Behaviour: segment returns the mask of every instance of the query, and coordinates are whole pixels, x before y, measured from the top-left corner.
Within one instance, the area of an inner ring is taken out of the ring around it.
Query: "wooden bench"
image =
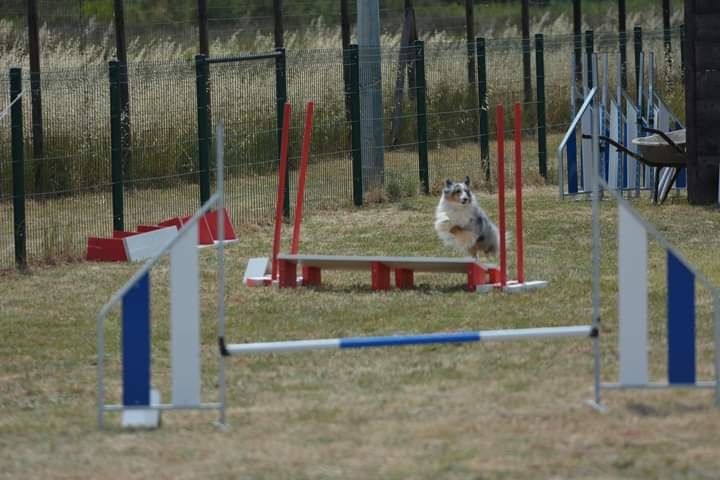
[[[414,272],[443,273],[458,273],[467,275],[467,288],[473,292],[478,286],[501,281],[498,266],[481,264],[470,258],[416,257],[372,256],[279,254],[278,258],[279,288],[291,288],[297,286],[297,271],[300,266],[302,273],[302,285],[319,285],[321,281],[321,270],[332,270],[370,271],[372,290],[387,290],[391,287],[390,276],[391,269],[395,274],[395,283],[397,288],[413,288]]]

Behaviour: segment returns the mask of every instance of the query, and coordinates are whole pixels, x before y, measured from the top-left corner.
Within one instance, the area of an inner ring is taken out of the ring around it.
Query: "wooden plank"
[[[300,255],[280,254],[278,258],[283,260],[292,261],[304,267],[313,267],[328,270],[371,270],[372,263],[379,262],[392,269],[403,269],[418,272],[459,273],[467,274],[467,266],[476,262],[471,258],[419,257],[371,256],[325,255]],[[485,269],[494,268],[494,265],[484,265]]]

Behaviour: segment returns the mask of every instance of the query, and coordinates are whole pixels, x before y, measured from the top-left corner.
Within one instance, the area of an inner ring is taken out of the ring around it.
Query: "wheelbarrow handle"
[[[630,150],[623,145],[608,137],[603,135],[598,135],[599,140],[606,142],[610,144],[619,150],[626,154],[647,165],[652,165],[645,158],[638,154]],[[584,139],[588,139],[592,138],[592,135],[586,134],[581,135]]]
[[[666,133],[661,130],[656,129],[648,127],[644,127],[643,129],[648,132],[652,133],[657,134],[662,138],[678,152],[684,155],[685,151],[678,146]]]

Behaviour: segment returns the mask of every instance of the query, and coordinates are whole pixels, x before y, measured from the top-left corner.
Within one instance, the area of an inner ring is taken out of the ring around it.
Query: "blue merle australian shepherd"
[[[496,256],[499,248],[499,232],[496,226],[478,204],[475,196],[470,189],[470,180],[467,176],[464,182],[455,182],[451,180],[446,180],[436,211],[434,227],[439,237],[445,245],[453,247],[459,251],[476,258],[481,254]]]

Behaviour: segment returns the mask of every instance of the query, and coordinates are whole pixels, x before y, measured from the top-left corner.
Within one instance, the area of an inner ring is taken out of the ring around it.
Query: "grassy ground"
[[[608,415],[597,414],[582,403],[592,395],[590,342],[576,340],[375,350],[371,352],[323,352],[230,359],[228,367],[228,432],[214,428],[214,413],[166,413],[163,428],[152,432],[122,432],[112,414],[108,431],[98,432],[95,421],[95,314],[112,292],[128,279],[138,265],[74,263],[34,269],[30,274],[5,273],[0,298],[0,467],[0,478],[485,478],[717,478],[720,459],[717,435],[720,419],[709,392],[607,392]],[[547,290],[519,296],[470,294],[462,290],[463,276],[418,275],[416,291],[372,293],[367,275],[325,274],[323,287],[310,290],[247,289],[240,284],[247,258],[269,253],[270,227],[242,227],[239,242],[228,249],[227,338],[233,342],[381,334],[582,324],[590,320],[590,213],[587,201],[558,201],[553,187],[526,188],[526,267],[529,277],[551,281]],[[357,254],[453,255],[437,242],[431,227],[435,198],[413,197],[391,204],[313,212],[304,223],[302,252]],[[720,266],[717,210],[691,208],[682,198],[654,208],[645,197],[634,202],[714,283],[720,283]],[[603,376],[610,382],[616,374],[616,273],[612,222],[616,208],[606,200],[604,211],[603,312]],[[161,264],[153,274],[154,381],[168,397],[167,264]],[[215,300],[213,251],[202,251],[203,349],[206,399],[214,400],[215,347],[213,319]],[[663,375],[664,258],[658,247],[650,250],[652,334],[651,363],[654,376]],[[698,286],[698,369],[705,379],[713,375],[709,298]],[[108,320],[108,368],[111,402],[119,399],[119,333],[116,315]],[[480,200],[495,217],[493,198],[483,193]]]

